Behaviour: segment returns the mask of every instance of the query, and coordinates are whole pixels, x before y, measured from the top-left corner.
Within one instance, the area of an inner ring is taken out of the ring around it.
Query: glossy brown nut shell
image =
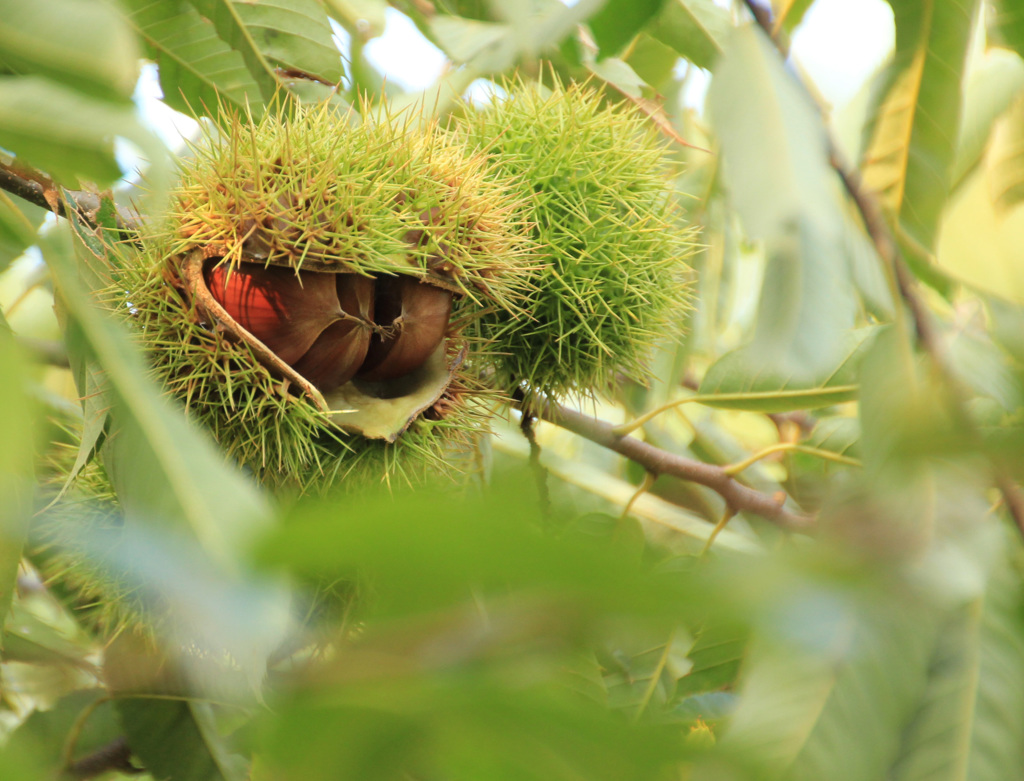
[[[329,392],[349,381],[363,364],[371,339],[374,308],[374,279],[352,275],[336,275],[338,295],[342,310],[349,316],[331,324],[317,339],[303,357],[294,364],[296,371],[324,393]]]
[[[443,339],[447,330],[452,306],[452,294],[445,290],[419,281],[410,277],[384,277],[377,280],[375,321],[386,330],[384,334],[374,334],[362,367],[356,377],[370,381],[385,381],[406,375],[418,369],[437,348]]]
[[[287,268],[269,267],[246,263],[229,272],[226,264],[204,269],[204,277],[210,293],[239,325],[267,346],[285,363],[292,364],[299,360],[330,325],[344,316],[339,301],[334,275],[309,272],[299,273]]]

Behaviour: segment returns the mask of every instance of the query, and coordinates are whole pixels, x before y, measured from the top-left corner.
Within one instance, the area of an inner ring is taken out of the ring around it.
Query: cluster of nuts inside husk
[[[668,182],[662,169],[663,149],[635,113],[609,108],[584,87],[542,96],[523,86],[492,110],[451,129],[375,115],[339,117],[329,105],[231,120],[225,133],[212,133],[183,166],[168,220],[147,234],[139,262],[123,269],[118,287],[131,297],[136,329],[148,342],[162,380],[238,459],[263,475],[303,475],[338,457],[353,462],[375,442],[394,443],[406,452],[439,452],[444,436],[477,429],[479,418],[465,403],[489,376],[502,384],[500,391],[554,395],[591,393],[623,367],[635,376],[667,316],[683,302],[675,272],[689,247],[687,234],[674,232]],[[339,452],[324,444],[340,434],[349,437]],[[549,139],[547,126],[575,128]]]
[[[380,382],[398,379],[420,368],[439,346],[447,330],[452,304],[452,292],[406,276],[376,278],[353,274],[333,274],[243,263],[232,272],[226,265],[208,265],[202,274],[208,291],[234,321],[324,394],[334,390],[352,379]]]

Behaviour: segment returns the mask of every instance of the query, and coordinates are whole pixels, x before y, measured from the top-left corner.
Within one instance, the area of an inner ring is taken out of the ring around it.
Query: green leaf
[[[707,100],[721,144],[729,194],[750,237],[764,239],[768,259],[750,357],[760,363],[758,369],[799,387],[813,387],[821,376],[831,371],[843,354],[843,334],[853,326],[857,305],[851,280],[851,249],[844,198],[830,163],[825,131],[819,113],[784,68],[775,49],[757,27],[750,25],[735,30],[715,72]]]
[[[247,763],[243,757],[231,752],[226,740],[218,731],[211,706],[200,702],[142,698],[118,699],[115,703],[130,747],[154,777],[172,779],[176,781],[246,781],[249,777]]]
[[[732,28],[732,23],[728,11],[709,0],[665,0],[664,6],[656,19],[648,28],[649,34],[671,48],[698,67],[710,69],[724,49],[725,43]]]
[[[213,24],[217,34],[230,48],[240,53],[251,77],[257,85],[265,102],[271,101],[278,92],[279,84],[274,67],[260,49],[246,25],[242,21],[235,3],[231,0],[188,0],[198,13]]]
[[[442,14],[435,15],[428,24],[427,28],[435,43],[456,62],[464,62],[473,76],[500,72],[509,68],[522,58],[535,58],[559,43],[602,4],[602,0],[581,0],[569,8],[559,2],[508,4],[502,7],[502,23],[487,22]],[[436,94],[437,90],[432,88],[426,95]]]
[[[0,192],[0,272],[9,265],[10,261],[22,254],[26,248],[36,243],[36,232],[47,212],[23,201],[19,204],[14,202],[6,193]]]
[[[952,167],[957,141],[954,131],[960,124],[963,74],[971,26],[977,4],[974,0],[890,0],[896,21],[896,50],[892,61],[882,76],[879,90],[866,127],[867,141],[861,165],[865,187],[877,193],[884,207],[899,219],[900,225],[922,246],[933,248],[939,219],[950,191]]]
[[[73,0],[33,0],[33,2],[10,2],[3,5],[4,24],[0,26],[0,62],[21,73],[37,73],[49,77],[67,87],[74,88],[97,98],[129,102],[138,77],[138,47],[134,36],[115,6],[104,3]]]
[[[964,103],[958,144],[952,170],[952,189],[956,189],[982,158],[994,124],[1024,90],[1024,62],[1021,57],[1004,49],[990,48],[984,54],[979,64],[969,70],[965,87]]]
[[[985,171],[989,186],[990,195],[999,212],[1007,212],[1024,201],[1024,92],[1022,92],[1010,108],[995,124],[985,157]]]
[[[678,681],[674,699],[679,699],[707,692],[718,691],[731,687],[735,684],[742,662],[745,657],[749,638],[734,631],[729,631],[709,621],[697,636],[696,641],[687,654],[692,663],[690,670]]]
[[[992,200],[984,167],[979,167],[965,178],[956,194],[947,205],[937,250],[937,260],[943,272],[975,289],[1018,303],[1024,302],[1024,265],[1021,261],[1021,249],[1024,244],[1024,210],[998,211]]]
[[[1024,8],[1015,0],[995,0],[992,4],[994,8],[993,26],[1002,36],[1006,43],[1020,55],[1024,58]]]
[[[162,163],[165,152],[157,138],[141,126],[131,105],[123,106],[92,98],[38,76],[16,77],[0,77],[0,104],[5,108],[0,114],[0,146],[9,149],[62,182],[73,185],[80,176],[103,186],[110,185],[123,174],[115,159],[113,143],[116,136],[124,137],[136,144],[156,166]]]
[[[165,0],[129,0],[126,4],[131,12],[128,18],[145,41],[159,68],[159,74],[165,102],[182,113],[214,115],[221,104],[242,112],[249,106],[257,113],[262,103],[259,87],[250,74],[241,55],[219,38],[210,22],[202,18],[192,6],[184,2],[176,3]]]
[[[814,0],[772,0],[773,20],[773,27],[777,29],[780,25],[781,19],[781,27],[788,32],[792,32],[800,23],[805,13],[813,5]]]
[[[868,327],[848,332],[842,337],[840,349],[835,352],[835,362],[811,382],[794,382],[792,377],[775,371],[763,361],[763,357],[756,346],[750,345],[726,353],[708,369],[698,391],[701,403],[720,408],[740,409],[770,413],[825,407],[855,399],[858,393],[857,376],[859,362],[878,328]]]
[[[840,215],[842,204],[829,161],[825,130],[820,115],[807,96],[786,71],[774,47],[755,26],[748,24],[734,31],[709,88],[708,101],[717,134],[721,142],[730,196],[750,237],[764,239],[790,234],[790,225],[802,219],[832,227]]]
[[[67,625],[59,628],[41,619],[24,604],[24,600],[16,600],[11,611],[11,619],[4,631],[3,644],[4,660],[84,670],[95,676],[98,669],[86,658],[95,652],[93,644],[82,632],[75,636],[68,636]]]
[[[35,746],[33,742],[28,740],[11,740],[0,747],[0,775],[7,781],[36,781],[49,776],[49,769],[46,761],[47,753]]]
[[[267,59],[282,69],[309,75],[320,81],[337,85],[344,76],[341,54],[333,40],[333,33],[322,3],[317,0],[266,0],[256,3],[239,0],[234,0],[234,6],[241,22],[247,29],[253,40]]]
[[[26,393],[27,373],[21,357],[17,350],[13,335],[4,321],[0,318],[0,386],[0,488],[0,631],[9,615],[15,589],[19,564],[32,511],[32,490],[34,435],[34,411]]]
[[[830,584],[799,579],[778,592],[771,591],[771,619],[765,623],[766,634],[755,644],[742,676],[739,702],[719,747],[726,752],[744,751],[760,762],[766,777],[802,781],[830,778],[845,781],[876,781],[884,776],[899,743],[899,729],[912,712],[925,685],[928,656],[935,630],[932,612],[891,590],[843,589],[838,582]]]
[[[646,713],[655,716],[672,698],[679,680],[688,673],[693,665],[687,658],[687,653],[693,642],[687,633],[677,630],[666,639],[662,638],[660,642],[644,642],[644,638],[632,638],[633,646],[630,650],[616,649],[607,665],[605,679],[609,707],[624,710],[632,719],[637,719]]]
[[[934,460],[942,456],[953,457],[971,450],[967,440],[949,419],[944,391],[894,326],[882,328],[865,353],[860,364],[860,398],[859,413],[862,430],[861,448],[866,472],[872,479],[874,490],[909,499],[920,493],[923,502],[935,489],[929,484],[933,478],[928,470]],[[921,513],[931,512],[931,508],[923,504],[918,508]]]
[[[376,664],[347,653],[340,658],[348,662],[352,656],[364,680],[354,680],[341,668],[340,683],[326,689],[320,684],[277,705],[276,720],[267,719],[259,741],[266,760],[267,778],[309,781],[424,779],[485,779],[489,781],[619,781],[626,779],[641,781],[669,778],[684,752],[677,730],[658,725],[630,723],[617,714],[564,688],[536,680],[536,668],[512,669],[494,663],[440,670],[413,662],[403,649],[392,646],[379,649]],[[378,663],[387,658],[404,667],[411,661],[414,669],[402,674]]]
[[[810,434],[801,444],[840,455],[856,458],[859,450],[860,428],[858,420],[852,417],[835,416],[820,419]]]
[[[84,374],[80,387],[82,388],[83,426],[76,459],[68,473],[58,497],[62,497],[71,487],[82,469],[90,463],[100,448],[106,435],[109,418],[109,410],[106,400],[106,377],[95,361],[87,361],[81,369]]]
[[[917,712],[903,735],[900,755],[888,777],[895,781],[997,781],[1024,776],[1024,757],[1020,749],[1020,737],[1024,732],[1024,670],[1018,662],[1024,655],[1024,601],[1019,574],[1009,563],[1006,550],[1000,550],[983,593],[956,611],[942,629],[931,660],[928,684]]]
[[[1004,356],[986,332],[965,330],[952,332],[946,342],[946,354],[949,365],[958,377],[976,396],[993,400],[1007,413],[1012,414],[1021,409],[1023,399],[1015,377]]]
[[[303,73],[333,84],[342,79],[341,54],[334,45],[330,26],[323,8],[316,0],[283,0],[255,3],[238,0],[189,0],[198,12],[212,22],[220,38],[241,54],[264,99],[268,101],[274,97],[280,84],[276,68]]]
[[[626,95],[635,98],[643,98],[643,90],[646,85],[644,81],[633,69],[629,64],[619,58],[609,57],[588,66],[588,69],[602,80],[608,83]]]
[[[62,774],[63,755],[70,739],[74,738],[75,759],[97,750],[118,738],[120,733],[112,705],[104,701],[107,695],[105,690],[98,688],[90,688],[76,691],[61,698],[46,710],[37,710],[18,728],[15,741],[29,740],[34,744],[45,749],[44,755],[49,761],[48,772],[37,778],[59,778]]]
[[[588,21],[591,31],[598,46],[602,58],[616,54],[637,35],[660,10],[665,0],[608,0]]]
[[[674,71],[679,59],[678,54],[673,50],[647,33],[641,33],[630,47],[625,61],[643,81],[658,92],[668,92],[674,80]]]
[[[992,337],[1020,366],[1024,366],[1024,307],[993,295],[983,295],[987,310],[991,319],[991,331]]]
[[[486,71],[492,68],[500,71],[505,65],[499,58],[489,67],[486,55],[488,51],[499,57],[505,56],[502,50],[504,41],[511,35],[511,27],[502,23],[486,22],[446,15],[437,15],[430,20],[429,27],[439,47],[456,63],[467,63],[479,57],[475,65]]]
[[[485,497],[457,497],[424,489],[392,496],[373,494],[348,499],[342,514],[334,504],[308,502],[295,508],[287,522],[259,545],[260,560],[330,581],[365,572],[374,584],[376,613],[390,615],[429,611],[465,603],[471,586],[481,598],[496,589],[528,588],[539,594],[570,596],[580,622],[600,611],[628,605],[632,615],[679,617],[681,581],[674,574],[661,580],[652,577],[644,565],[620,546],[606,540],[586,541],[575,535],[558,540],[535,533],[535,504],[521,500],[532,492],[532,482],[515,476],[492,486]]]
[[[92,306],[89,292],[80,281],[67,232],[54,233],[43,245],[44,255],[54,274],[70,317],[69,347],[81,349],[94,356],[106,374],[112,399],[111,432],[106,443],[117,454],[107,466],[118,490],[118,497],[127,511],[136,516],[171,525],[196,540],[222,566],[236,572],[243,553],[242,544],[271,520],[268,506],[252,485],[236,470],[228,465],[211,443],[185,420],[180,409],[164,398],[149,378],[143,358],[118,326]]]

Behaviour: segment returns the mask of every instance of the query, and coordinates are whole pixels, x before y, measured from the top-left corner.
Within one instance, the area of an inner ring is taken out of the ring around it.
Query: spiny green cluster
[[[312,108],[267,112],[261,120],[232,118],[225,133],[210,131],[181,169],[181,180],[165,230],[172,255],[200,248],[206,257],[223,257],[234,263],[247,259],[312,270],[415,274],[504,309],[514,309],[523,273],[530,265],[531,250],[518,215],[521,209],[497,172],[434,124],[411,117],[340,115],[326,103]]]
[[[417,420],[393,445],[344,434],[331,421],[328,413],[320,410],[260,363],[246,344],[226,338],[216,330],[206,326],[176,279],[173,264],[168,264],[168,240],[146,241],[138,258],[121,265],[108,295],[107,307],[123,316],[148,354],[159,383],[184,404],[189,415],[210,431],[228,456],[250,470],[258,481],[270,488],[320,492],[340,483],[394,480],[417,482],[429,474],[452,474],[445,456],[448,449],[480,426],[480,412],[471,404],[453,405],[444,421]],[[368,463],[398,465],[398,454],[415,452],[420,469],[379,472],[373,467],[365,480],[358,479],[357,468]]]
[[[510,388],[519,384],[526,395],[586,395],[608,384],[619,373],[638,378],[646,375],[644,363],[654,345],[680,326],[686,311],[685,261],[693,252],[693,232],[680,224],[664,145],[649,122],[635,109],[607,105],[600,94],[583,84],[548,91],[537,85],[511,84],[508,97],[483,112],[468,111],[458,126],[458,132],[488,155],[502,171],[515,175],[527,204],[527,217],[544,266],[532,272],[535,291],[524,307],[530,316],[511,319],[498,313],[479,320],[481,335],[494,345],[499,382]]]

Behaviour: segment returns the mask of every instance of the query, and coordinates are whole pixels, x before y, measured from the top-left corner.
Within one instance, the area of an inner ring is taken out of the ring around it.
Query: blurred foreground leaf
[[[62,182],[74,187],[79,177],[107,186],[123,175],[114,155],[113,140],[118,135],[135,143],[157,165],[162,164],[163,148],[152,134],[141,126],[131,105],[119,105],[86,96],[67,87],[37,76],[0,76],[0,102],[5,108],[0,114],[0,145],[16,153]]]
[[[1024,756],[1021,751],[1021,736],[1024,732],[1024,668],[1018,663],[1024,654],[1024,604],[1019,569],[1011,565],[1006,550],[998,550],[991,574],[979,595],[954,611],[941,630],[929,667],[929,682],[916,715],[903,734],[900,755],[889,777],[897,781],[996,781],[1024,776]]]
[[[35,0],[29,3],[9,2],[3,4],[4,23],[0,28],[0,62],[21,73],[38,73],[97,98],[128,103],[134,89],[139,70],[137,45],[130,29],[115,6],[102,3],[83,3],[72,0]]]
[[[853,326],[856,309],[851,273],[844,202],[831,166],[821,117],[784,68],[776,51],[758,28],[748,25],[734,31],[713,78],[707,101],[723,148],[726,181],[731,198],[750,237],[763,239],[768,260],[749,357],[758,361],[754,376],[767,372],[796,387],[812,387],[845,359],[844,332]]]
[[[230,751],[217,729],[210,706],[201,702],[140,698],[129,698],[116,700],[116,707],[130,747],[154,777],[172,779],[176,781],[244,781],[249,778],[247,765],[241,756]]]
[[[270,515],[267,505],[255,488],[233,468],[228,465],[206,437],[200,434],[162,394],[148,377],[142,356],[117,324],[90,304],[90,292],[81,285],[67,231],[54,234],[44,245],[44,255],[59,282],[64,302],[70,315],[71,343],[86,356],[93,357],[105,371],[114,402],[112,432],[107,444],[114,449],[107,469],[112,473],[120,501],[128,511],[186,532],[223,565],[236,568],[240,559],[240,544],[269,523]]]
[[[32,460],[34,444],[34,410],[26,393],[27,383],[26,368],[6,322],[0,316],[0,396],[0,495],[0,649],[3,648],[3,626],[9,615],[16,584],[18,569],[32,508]]]

